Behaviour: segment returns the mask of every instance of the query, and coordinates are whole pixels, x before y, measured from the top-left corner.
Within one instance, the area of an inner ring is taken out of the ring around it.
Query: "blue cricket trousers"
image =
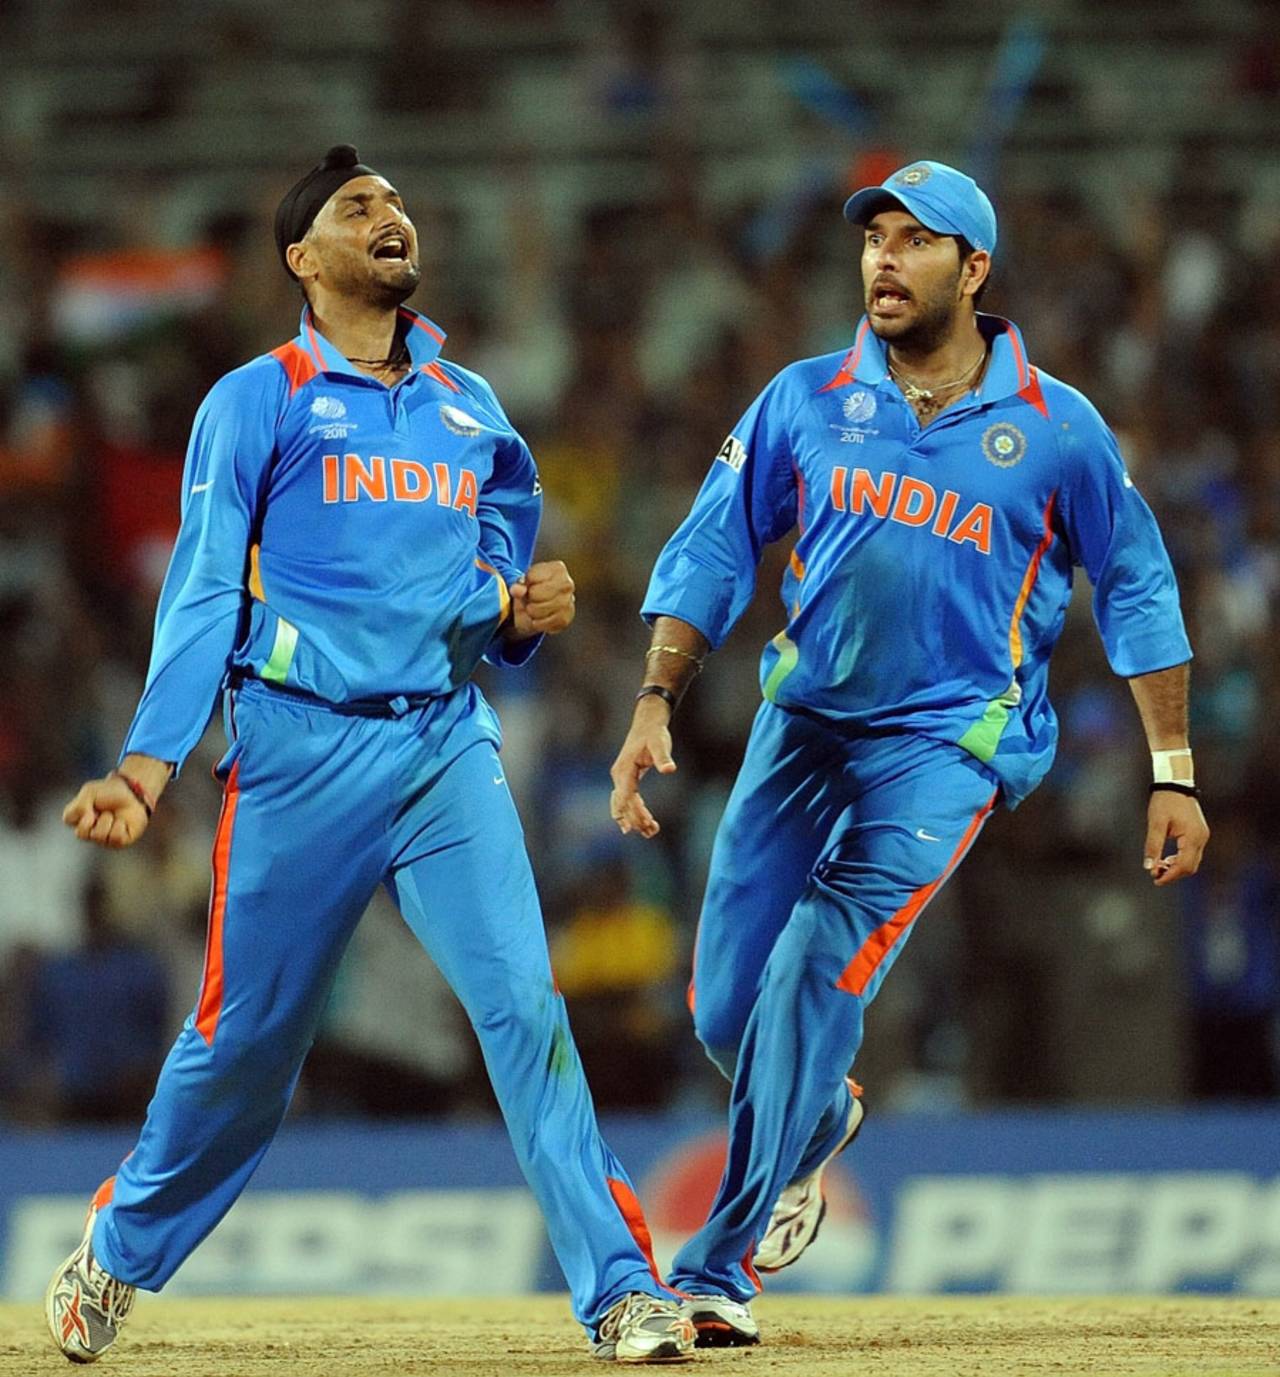
[[[579,1320],[590,1329],[614,1300],[631,1291],[666,1294],[647,1253],[647,1233],[629,1179],[598,1133],[591,1099],[550,967],[540,908],[520,825],[495,749],[497,721],[474,685],[390,719],[346,715],[250,681],[234,691],[229,750],[218,767],[225,795],[215,842],[208,950],[200,998],[164,1064],[137,1147],[118,1171],[95,1226],[94,1250],[112,1276],[148,1289],[159,1289],[233,1204],[263,1155],[283,1118],[348,941],[378,884],[385,883],[410,926],[455,992],[474,1028],[521,1167],[538,1200]]]
[[[952,744],[906,734],[845,735],[815,719],[764,703],[757,714],[741,769],[716,836],[698,934],[690,998],[697,1034],[712,1059],[732,1082],[727,1165],[706,1224],[677,1254],[668,1281],[691,1293],[720,1292],[745,1302],[760,1288],[750,1260],[782,1188],[817,1165],[843,1135],[850,1103],[846,1078],[862,1039],[864,1011],[904,944],[912,924],[967,852],[997,801],[998,781],[980,762]]]

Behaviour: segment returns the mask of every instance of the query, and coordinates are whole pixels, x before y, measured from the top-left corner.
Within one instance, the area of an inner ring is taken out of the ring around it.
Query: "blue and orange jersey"
[[[532,654],[538,639],[511,644],[495,633],[509,608],[509,587],[529,565],[540,517],[541,490],[531,453],[483,378],[440,357],[444,333],[425,317],[401,307],[400,326],[413,364],[408,375],[391,389],[361,373],[320,333],[307,309],[297,338],[229,373],[215,384],[196,414],[185,466],[180,530],[160,597],[148,678],[123,749],[181,763],[200,738],[226,675],[238,671],[334,702],[447,694],[467,679],[482,657],[515,664]]]
[[[885,347],[863,318],[850,351],[799,361],[780,372],[753,403],[720,450],[689,515],[661,551],[642,611],[648,620],[664,614],[683,619],[718,647],[752,599],[762,547],[798,526],[798,536],[782,588],[787,625],[763,650],[760,681],[766,699],[821,714],[851,730],[903,730],[958,743],[998,774],[1010,806],[1031,792],[1052,763],[1058,728],[1047,694],[1047,659],[1061,631],[1077,564],[1092,580],[1095,617],[1111,667],[1128,677],[1174,666],[1191,658],[1173,573],[1153,515],[1128,475],[1113,434],[1083,394],[1030,365],[1017,327],[994,316],[978,317],[992,354],[980,388],[923,427],[888,374]]]

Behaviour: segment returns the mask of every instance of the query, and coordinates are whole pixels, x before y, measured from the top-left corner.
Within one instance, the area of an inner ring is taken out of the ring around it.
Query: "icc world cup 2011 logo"
[[[876,401],[871,393],[863,389],[858,389],[848,395],[843,402],[842,409],[845,420],[855,424],[869,421],[876,413]]]

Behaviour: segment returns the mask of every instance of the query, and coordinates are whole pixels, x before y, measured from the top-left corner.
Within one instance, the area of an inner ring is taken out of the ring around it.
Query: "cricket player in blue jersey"
[[[72,1361],[93,1361],[113,1342],[139,1287],[157,1291],[231,1207],[279,1128],[352,930],[381,883],[457,994],[474,1027],[521,1166],[543,1210],[549,1235],[597,1357],[629,1363],[690,1357],[694,1330],[653,1266],[645,1223],[628,1177],[603,1141],[549,962],[534,880],[499,758],[499,723],[469,676],[480,660],[517,665],[573,620],[574,585],[561,562],[531,562],[542,497],[532,456],[483,378],[441,358],[442,331],[402,305],[419,281],[417,234],[393,185],[338,146],[284,196],[275,220],[277,249],[307,299],[296,339],[221,378],[197,412],[186,464],[181,527],[160,599],[149,675],[116,770],[83,786],[64,814],[79,837],[112,848],[135,843],[224,693],[229,746],[217,769],[225,794],[215,841],[206,963],[199,998],[164,1065],[137,1147],[93,1198],[81,1244],[51,1280],[45,1311],[55,1344]]]
[[[659,555],[642,612],[654,629],[631,729],[613,768],[612,814],[622,830],[652,837],[659,827],[636,787],[648,770],[674,771],[669,719],[708,651],[720,645],[751,599],[762,546],[798,529],[782,592],[788,623],[763,651],[762,702],[713,850],[689,993],[697,1032],[711,1058],[732,1081],[728,1162],[706,1225],[677,1254],[668,1280],[685,1293],[700,1345],[757,1343],[759,1330],[749,1308],[761,1272],[793,1263],[813,1239],[823,1216],[822,1171],[859,1129],[864,1110],[848,1074],[862,1038],[864,1013],[922,911],[960,863],[995,806],[1015,807],[1041,780],[1053,759],[1058,727],[1046,693],[1048,657],[1062,627],[1076,564],[1093,581],[1095,617],[1113,670],[1129,680],[1154,760],[1143,864],[1160,887],[1195,872],[1209,834],[1196,795],[1187,728],[1188,648],[1172,571],[1151,512],[1128,476],[1113,436],[1082,394],[1031,365],[1016,326],[975,310],[997,243],[996,215],[985,193],[964,173],[926,160],[852,196],[844,214],[863,230],[861,265],[866,311],[849,350],[786,367],[755,400],[720,450],[689,515]]]

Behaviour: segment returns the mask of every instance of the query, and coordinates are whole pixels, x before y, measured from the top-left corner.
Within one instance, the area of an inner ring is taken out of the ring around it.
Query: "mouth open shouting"
[[[906,315],[912,299],[911,293],[899,284],[887,279],[877,279],[868,294],[867,309],[870,314],[887,319],[897,319]]]
[[[372,249],[372,256],[376,261],[400,264],[407,264],[411,261],[408,236],[403,231],[393,231],[383,236]]]

